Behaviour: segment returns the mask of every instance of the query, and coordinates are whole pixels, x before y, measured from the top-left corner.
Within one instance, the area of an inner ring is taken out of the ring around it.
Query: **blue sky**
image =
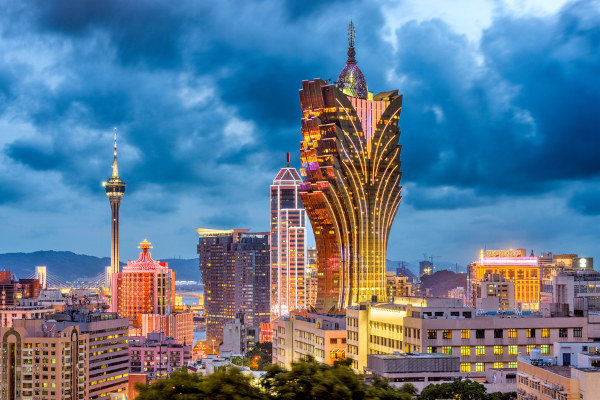
[[[121,261],[137,257],[137,244],[146,237],[153,242],[155,257],[195,257],[196,227],[268,229],[268,187],[290,150],[294,164],[298,165],[300,133],[298,91],[304,78],[336,79],[346,60],[346,29],[351,17],[355,22],[357,59],[372,92],[397,89],[405,95],[401,119],[403,199],[390,236],[388,259],[417,260],[425,253],[464,264],[476,258],[480,248],[525,247],[536,251],[568,252],[600,258],[600,160],[597,153],[600,142],[600,1],[591,1],[372,1],[368,2],[268,1],[57,1],[35,2],[8,0],[0,6],[0,253],[50,249],[109,256],[109,206],[100,183],[111,171],[113,126],[119,128],[119,169],[128,186],[121,210]]]

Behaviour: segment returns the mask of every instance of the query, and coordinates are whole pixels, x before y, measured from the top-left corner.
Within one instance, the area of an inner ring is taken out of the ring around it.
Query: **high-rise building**
[[[306,247],[306,213],[299,197],[299,188],[302,180],[295,168],[290,165],[290,154],[287,153],[287,165],[278,172],[270,188],[271,226],[271,314],[273,318],[283,315],[292,310],[306,307],[306,284],[305,279]]]
[[[300,103],[303,116],[301,122],[303,139],[300,150],[302,165],[300,172],[303,180],[300,195],[313,228],[318,254],[319,284],[317,309],[325,311],[339,309],[376,297],[382,300],[386,298],[386,255],[389,232],[400,202],[400,153],[398,124],[403,97],[395,90],[374,95],[369,91],[363,74],[356,63],[354,45],[355,41],[354,28],[351,22],[348,37],[349,41],[348,60],[336,83],[330,84],[320,79],[303,81],[300,93]]]
[[[41,289],[47,289],[47,267],[45,266],[36,266],[35,269],[35,277],[38,281],[40,285]]]
[[[175,272],[169,268],[167,263],[156,261],[152,259],[149,249],[153,247],[145,238],[140,244],[141,252],[138,261],[128,261],[122,272],[113,274],[112,287],[112,310],[118,312],[121,317],[130,319],[136,325],[141,314],[150,314],[169,315],[175,302]]]
[[[224,324],[234,319],[237,313],[243,314],[247,326],[259,327],[261,323],[270,323],[270,256],[269,233],[252,233],[247,229],[216,230],[210,229],[197,229],[199,236],[199,242],[197,249],[199,256],[199,266],[204,287],[204,309],[207,326],[207,340],[221,343]]]
[[[121,201],[125,191],[126,185],[119,176],[117,162],[117,138],[116,129],[115,127],[114,142],[114,158],[112,166],[112,176],[107,178],[107,182],[102,183],[105,187],[106,193],[109,199],[111,210],[111,274],[115,274],[119,272],[119,210]]]

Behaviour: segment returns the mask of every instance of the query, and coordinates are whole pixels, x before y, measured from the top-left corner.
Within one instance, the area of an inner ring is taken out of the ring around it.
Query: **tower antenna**
[[[349,47],[354,47],[355,39],[355,30],[354,25],[352,20],[351,19],[348,30],[348,39]]]

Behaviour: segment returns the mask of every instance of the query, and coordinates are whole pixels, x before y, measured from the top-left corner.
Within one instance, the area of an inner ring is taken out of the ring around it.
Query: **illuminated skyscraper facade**
[[[175,272],[169,268],[167,263],[153,260],[149,251],[152,247],[150,242],[144,240],[139,246],[142,251],[138,260],[128,262],[121,273],[113,274],[112,293],[113,311],[118,312],[121,317],[128,318],[136,325],[140,324],[139,319],[142,314],[151,314],[166,315],[170,314],[175,303]]]
[[[270,322],[270,266],[269,233],[264,232],[253,233],[246,229],[216,230],[210,229],[197,229],[199,236],[199,242],[197,249],[199,256],[199,266],[204,287],[204,313],[207,325],[206,332],[206,339],[218,343],[222,341],[224,324],[234,319],[238,313],[242,315],[247,326],[257,327]]]
[[[108,178],[104,185],[110,203],[111,211],[111,268],[110,270],[111,274],[115,274],[119,272],[119,211],[122,198],[125,192],[126,185],[119,177],[117,162],[117,142],[116,129],[115,127],[114,142],[114,158],[112,166],[112,176]]]
[[[317,309],[326,311],[345,308],[376,296],[381,300],[386,299],[386,255],[389,232],[400,201],[400,153],[398,124],[403,97],[395,90],[374,95],[368,91],[363,74],[356,64],[354,45],[354,26],[350,23],[348,61],[335,84],[329,84],[320,79],[303,82],[300,92],[300,102],[303,115],[301,126],[303,138],[301,144],[302,180],[300,195],[315,235],[319,271]]]
[[[305,263],[306,259],[306,213],[299,197],[299,190],[301,179],[296,169],[290,166],[288,153],[287,166],[281,169],[275,178],[270,188],[271,221],[271,317],[277,317],[285,314],[292,310],[306,307]]]

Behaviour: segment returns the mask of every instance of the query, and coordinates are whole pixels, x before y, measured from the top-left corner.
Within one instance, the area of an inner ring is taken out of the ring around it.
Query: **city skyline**
[[[336,77],[345,53],[345,23],[327,23],[340,15],[340,5],[315,5],[307,10],[265,2],[269,30],[239,16],[232,34],[218,27],[230,15],[218,9],[165,9],[160,4],[119,7],[109,2],[101,6],[85,2],[74,12],[48,4],[32,12],[10,3],[2,4],[0,46],[6,56],[0,63],[0,182],[4,183],[0,211],[2,219],[0,253],[52,249],[109,257],[110,251],[105,194],[100,184],[109,167],[113,125],[119,127],[120,174],[127,183],[128,196],[121,209],[121,262],[135,257],[135,244],[148,235],[161,247],[161,257],[195,258],[195,226],[231,227],[248,226],[254,231],[269,230],[268,186],[286,151],[292,152],[292,166],[299,168],[298,90],[302,79]],[[403,200],[390,236],[388,259],[416,261],[425,252],[464,264],[476,259],[481,248],[533,248],[537,256],[543,251],[570,252],[598,258],[599,170],[594,155],[599,117],[593,113],[600,91],[593,73],[599,62],[592,33],[600,15],[593,2],[529,3],[525,6],[483,2],[465,19],[441,4],[437,11],[424,10],[414,3],[387,7],[356,2],[349,7],[358,30],[359,63],[374,88],[399,88],[407,105],[400,122],[403,159]],[[189,22],[198,17],[198,27],[212,33],[205,39]],[[147,19],[161,28],[141,35]],[[263,84],[279,88],[276,96],[266,96]],[[275,28],[281,32],[277,41],[269,36]],[[317,13],[320,24],[308,23]],[[206,11],[214,20],[199,17]],[[318,46],[327,37],[328,46]]]

